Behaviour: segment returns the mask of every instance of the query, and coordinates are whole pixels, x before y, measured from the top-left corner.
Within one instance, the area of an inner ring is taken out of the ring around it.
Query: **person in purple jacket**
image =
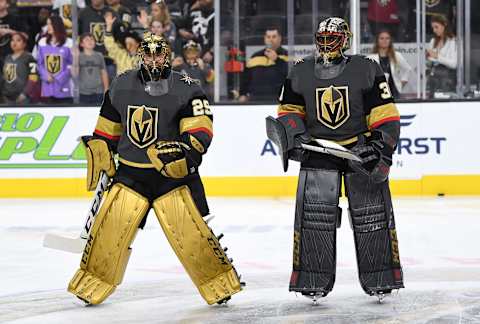
[[[42,83],[41,90],[42,101],[49,103],[73,103],[73,98],[72,87],[73,83],[70,69],[73,62],[71,49],[72,45],[72,40],[67,37],[65,28],[62,19],[57,16],[50,16],[47,21],[47,36],[40,40],[38,46],[38,56],[37,54],[38,69]]]

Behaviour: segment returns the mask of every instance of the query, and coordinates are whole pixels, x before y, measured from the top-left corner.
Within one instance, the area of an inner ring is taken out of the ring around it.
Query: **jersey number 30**
[[[381,95],[380,93],[382,99],[388,99],[392,97],[392,95],[389,87],[387,82],[383,82],[379,84],[379,87],[382,92],[381,91]]]
[[[200,99],[196,99],[192,101],[193,113],[194,116],[207,115],[211,115],[212,113],[210,109],[209,102],[208,100],[204,99],[205,100]]]

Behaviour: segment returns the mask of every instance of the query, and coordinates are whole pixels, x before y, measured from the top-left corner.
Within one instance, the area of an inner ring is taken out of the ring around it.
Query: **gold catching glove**
[[[104,140],[87,136],[83,136],[82,140],[85,145],[86,149],[87,161],[87,190],[90,191],[96,190],[95,189],[99,180],[101,171],[105,171],[109,177],[114,177],[116,170],[115,165],[112,154],[107,144]]]
[[[160,141],[150,146],[147,150],[147,154],[152,163],[157,171],[159,171],[163,176],[178,179],[182,178],[188,175],[189,171],[186,154],[186,153],[192,149],[185,143],[178,141]]]

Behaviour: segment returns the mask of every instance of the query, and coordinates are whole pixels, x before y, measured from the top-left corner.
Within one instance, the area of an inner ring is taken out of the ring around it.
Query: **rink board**
[[[85,190],[85,152],[77,137],[91,133],[100,109],[89,107],[37,107],[31,108],[0,108],[0,197],[71,197],[88,195]],[[445,103],[421,103],[399,104],[402,128],[400,141],[394,159],[391,175],[392,190],[395,195],[480,195],[480,155],[477,149],[475,128],[480,126],[480,112],[476,102],[449,102]],[[275,147],[267,138],[265,132],[265,117],[276,113],[276,106],[214,106],[214,141],[204,160],[201,171],[208,194],[214,196],[291,196],[295,193],[298,164],[292,161],[288,172],[284,173]]]

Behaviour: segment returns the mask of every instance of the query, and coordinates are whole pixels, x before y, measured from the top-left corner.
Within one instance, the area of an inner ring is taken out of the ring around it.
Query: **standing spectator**
[[[198,0],[192,4],[189,11],[178,24],[179,29],[178,34],[182,37],[183,41],[194,40],[201,45],[203,49],[202,58],[206,63],[213,64],[213,52],[214,30],[214,17],[215,15],[213,5],[213,0]]]
[[[405,86],[408,82],[410,73],[412,69],[411,67],[401,53],[394,50],[392,37],[389,31],[381,31],[376,37],[372,54],[367,57],[374,60],[380,64],[388,82],[390,89],[394,98],[399,98]]]
[[[99,104],[102,102],[104,93],[108,88],[109,84],[109,80],[103,56],[100,52],[94,51],[95,45],[95,40],[91,34],[87,33],[82,35],[80,38],[80,46],[82,50],[79,55],[79,64],[78,71],[76,68],[72,68],[72,72],[79,77],[79,83],[80,103],[85,104]]]
[[[30,48],[32,48],[32,53],[33,57],[37,57],[37,49],[38,43],[41,39],[47,35],[47,21],[50,15],[50,11],[46,8],[41,8],[37,14],[37,18],[33,25],[35,25],[30,29],[29,36]]]
[[[431,25],[434,35],[430,42],[426,51],[428,71],[427,70],[428,80],[428,86],[431,97],[434,97],[434,92],[451,92],[455,91],[456,85],[457,51],[457,44],[455,36],[449,27],[447,19],[444,16],[440,15],[438,16],[432,16],[432,20]]]
[[[105,16],[106,26],[105,39],[105,46],[107,49],[108,55],[112,58],[116,65],[117,75],[118,75],[126,71],[137,67],[138,65],[139,59],[137,55],[137,51],[141,41],[141,38],[135,33],[130,33],[125,36],[122,46],[115,42],[112,32],[113,25],[116,19],[111,12],[107,12]]]
[[[108,7],[105,6],[104,0],[90,0],[91,4],[80,12],[79,19],[79,34],[81,35],[87,33],[91,34],[96,42],[95,51],[99,52],[105,55],[105,61],[110,80],[116,75],[116,68],[112,59],[106,56],[107,52],[104,43],[105,26],[106,26],[104,17]]]
[[[272,101],[277,98],[283,83],[288,73],[288,53],[281,45],[282,37],[278,28],[273,27],[266,30],[264,37],[265,48],[253,54],[251,58],[248,60],[247,65],[242,78],[242,84],[240,90],[240,101],[245,102],[249,100]]]
[[[132,22],[132,15],[130,9],[120,4],[120,0],[106,0],[108,6],[107,10],[111,12],[116,19],[113,28],[113,34],[118,36],[118,39],[123,39],[128,32],[130,31]]]
[[[213,82],[214,75],[212,67],[208,64],[203,61],[200,57],[201,51],[201,46],[193,41],[191,39],[183,48],[183,57],[177,57],[172,63],[172,68],[177,71],[187,74],[193,78],[199,81],[202,88],[207,94],[211,95],[212,89],[209,89],[209,85]]]
[[[67,35],[70,36],[72,35],[72,25],[73,27],[72,18],[72,0],[53,0],[53,6],[52,8],[54,13],[60,16],[63,20],[65,27],[67,31]],[[77,8],[81,9],[85,8],[85,0],[76,0]]]
[[[38,48],[38,55],[37,59],[39,72],[42,83],[41,94],[43,101],[50,103],[73,103],[72,86],[71,72],[72,58],[71,48],[72,46],[72,40],[67,37],[65,28],[62,19],[57,16],[51,16],[47,21],[47,36],[40,40]]]
[[[375,35],[379,35],[379,32],[383,30],[388,30],[393,37],[398,37],[398,31],[400,22],[399,15],[399,10],[398,5],[396,0],[370,0],[368,4],[368,19],[372,34]]]
[[[27,39],[23,33],[14,33],[11,40],[10,45],[13,53],[7,56],[3,68],[3,80],[2,93],[4,97],[4,101],[8,104],[24,104],[30,102],[26,91],[27,82],[30,80],[32,82],[37,82],[36,61],[30,53],[26,51],[27,43]]]
[[[443,16],[452,26],[455,25],[456,7],[456,0],[424,0],[426,8],[426,16],[427,20],[426,22],[427,26],[430,26],[432,22],[432,17],[437,16]],[[433,31],[427,28],[427,30],[430,35]]]
[[[172,21],[169,10],[165,2],[161,1],[162,2],[155,2],[151,4],[151,15],[152,21],[156,20],[162,22],[163,33],[163,37],[170,42],[170,43],[174,48],[174,52],[178,53],[182,51],[175,51],[175,45],[180,46],[182,44],[174,44],[177,37],[177,32],[175,24]]]
[[[4,62],[3,61],[6,56],[12,52],[10,45],[11,36],[17,32],[27,32],[20,16],[14,16],[9,13],[10,2],[7,0],[0,0],[0,61]],[[24,35],[28,37],[27,33]]]

